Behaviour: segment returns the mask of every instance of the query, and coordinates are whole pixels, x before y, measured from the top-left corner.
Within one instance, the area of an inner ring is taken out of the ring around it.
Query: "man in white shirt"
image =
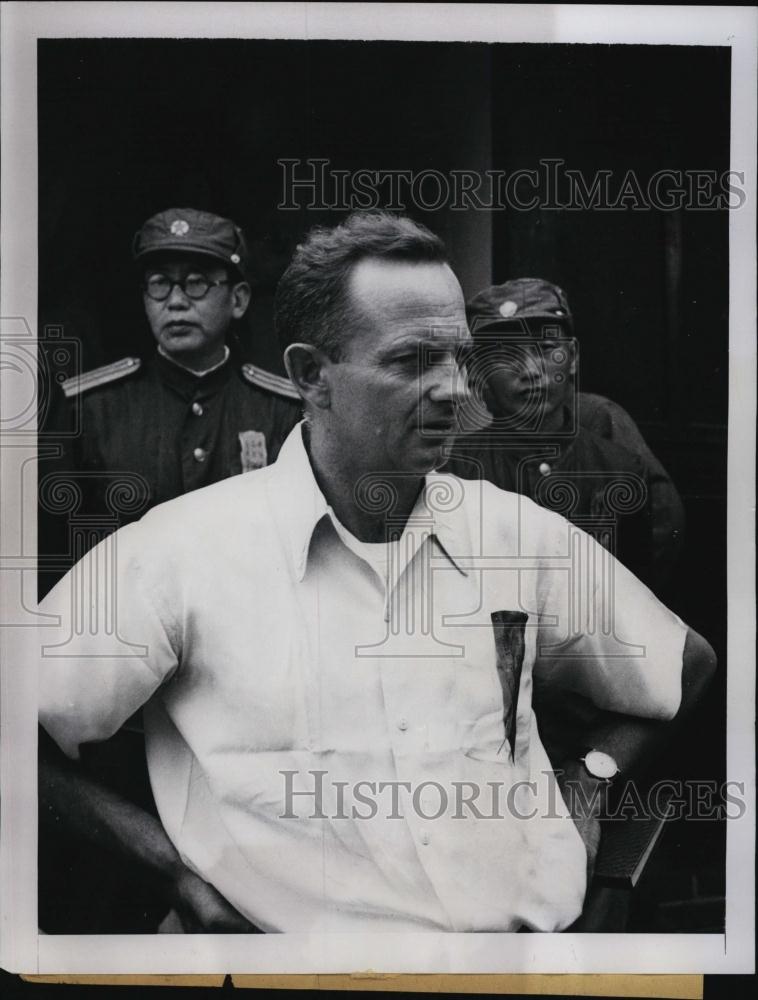
[[[46,636],[40,684],[41,723],[65,753],[74,760],[88,741],[107,739],[137,707],[144,704],[148,762],[162,825],[54,763],[46,786],[55,809],[68,810],[161,877],[186,929],[289,931],[468,931],[561,930],[579,916],[598,841],[597,810],[612,775],[632,769],[666,737],[666,722],[690,708],[712,671],[713,651],[608,554],[568,522],[490,484],[435,474],[455,434],[457,409],[467,398],[465,363],[470,346],[463,297],[439,239],[410,220],[379,214],[352,217],[334,229],[313,231],[298,249],[277,290],[277,322],[289,374],[304,400],[306,421],[294,429],[273,466],[204,489],[158,507],[96,548],[49,596],[43,609],[61,620]],[[532,676],[583,694],[608,713],[564,766],[561,780],[584,795],[561,797],[531,710]],[[88,580],[113,582],[83,601]]]

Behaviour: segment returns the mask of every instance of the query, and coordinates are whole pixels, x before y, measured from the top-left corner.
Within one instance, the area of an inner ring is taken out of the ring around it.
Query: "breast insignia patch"
[[[243,473],[262,468],[267,465],[267,454],[266,441],[264,433],[254,430],[239,431],[241,463]]]

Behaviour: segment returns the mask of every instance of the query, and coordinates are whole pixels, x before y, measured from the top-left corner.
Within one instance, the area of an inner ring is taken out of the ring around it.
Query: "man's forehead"
[[[441,324],[455,322],[465,324],[465,304],[462,291],[454,274],[448,265],[442,262],[420,262],[367,258],[357,264],[350,275],[349,286],[352,302],[368,314],[411,322],[416,318],[439,319]]]

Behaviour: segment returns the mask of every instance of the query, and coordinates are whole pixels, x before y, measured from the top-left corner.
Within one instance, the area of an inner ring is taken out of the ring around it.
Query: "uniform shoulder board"
[[[244,363],[241,368],[243,376],[249,383],[278,395],[295,400],[299,402],[301,398],[291,381],[287,378],[267,371],[251,363]]]
[[[142,362],[138,357],[128,357],[112,363],[66,379],[61,383],[61,387],[66,397],[70,398],[88,390],[121,379],[138,371]]]

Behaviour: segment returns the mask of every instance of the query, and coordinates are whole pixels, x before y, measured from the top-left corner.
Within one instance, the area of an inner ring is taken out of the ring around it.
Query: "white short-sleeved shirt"
[[[102,542],[47,596],[42,608],[61,622],[41,632],[40,720],[66,753],[76,757],[80,743],[107,738],[143,703],[149,770],[162,823],[185,863],[214,886],[251,921],[266,931],[465,931],[560,930],[579,916],[585,889],[586,852],[558,791],[531,707],[533,672],[589,695],[599,707],[660,719],[677,712],[685,628],[643,585],[580,530],[531,502],[486,483],[431,474],[388,560],[361,557],[361,544],[350,544],[315,482],[299,428],[294,429],[275,464],[170,501]]]

